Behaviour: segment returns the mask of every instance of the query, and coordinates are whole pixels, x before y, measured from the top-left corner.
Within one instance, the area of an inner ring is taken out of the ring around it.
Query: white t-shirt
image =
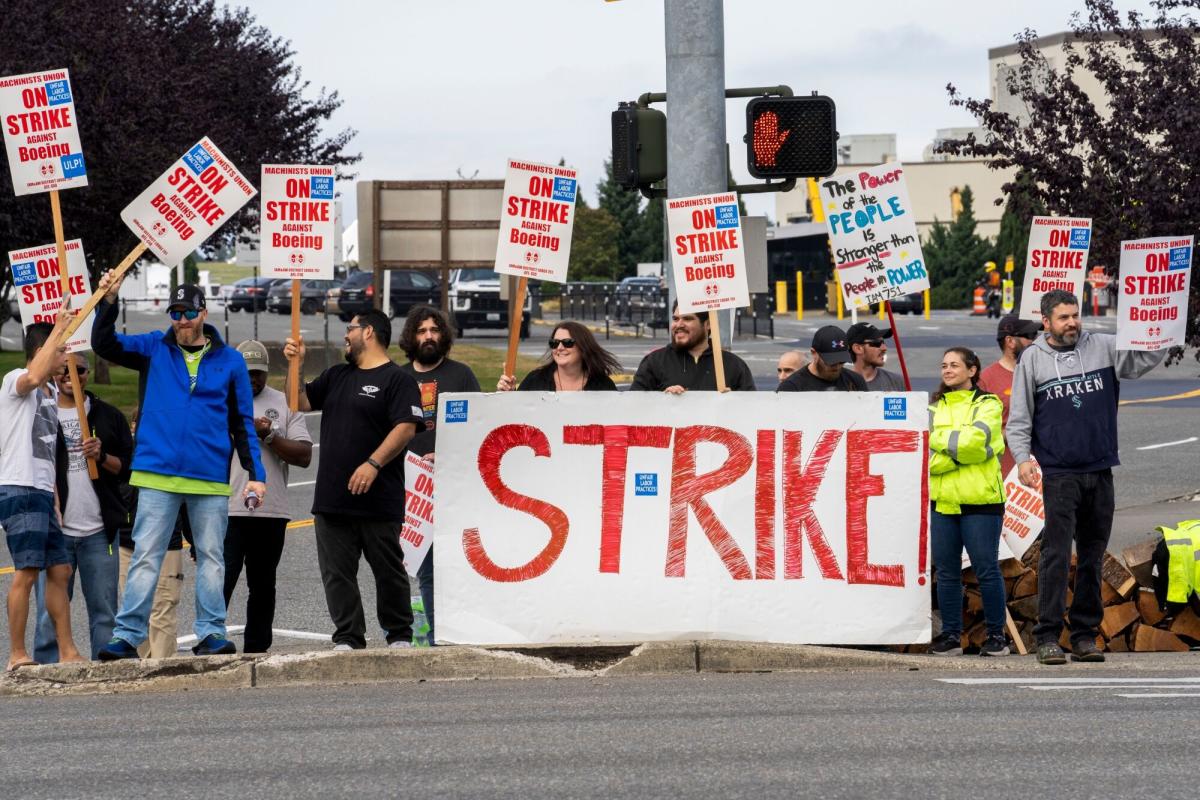
[[[266,475],[267,494],[264,503],[252,513],[245,508],[242,494],[248,481],[248,473],[243,469],[235,451],[231,464],[231,492],[229,506],[229,516],[249,516],[291,519],[287,496],[288,466],[259,438],[261,459]],[[289,411],[285,394],[267,385],[253,400],[255,418],[266,417],[271,420],[277,431],[277,435],[290,440],[312,442],[303,413]]]
[[[104,527],[99,501],[87,469],[87,461],[82,452],[82,437],[77,408],[73,407],[58,407],[59,424],[65,440],[68,458],[67,475],[67,502],[63,517],[62,532],[68,536],[83,537],[102,532]],[[90,400],[86,400],[86,407],[90,411]]]
[[[55,486],[55,453],[58,425],[57,403],[54,390],[44,391],[40,386],[23,397],[18,394],[16,388],[18,379],[29,371],[25,367],[8,372],[0,385],[0,485],[25,486],[53,493]]]

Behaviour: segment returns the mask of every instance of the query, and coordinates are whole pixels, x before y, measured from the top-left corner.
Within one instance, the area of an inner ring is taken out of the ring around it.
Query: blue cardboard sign
[[[1181,247],[1171,248],[1169,252],[1169,265],[1168,270],[1177,270],[1190,268],[1191,262],[1191,247]]]
[[[738,205],[734,204],[720,205],[715,207],[715,213],[718,229],[737,227],[739,223]]]
[[[74,178],[86,176],[86,170],[82,154],[69,154],[60,157],[61,168],[64,178]]]
[[[658,477],[657,473],[635,473],[635,496],[657,496],[658,492]]]
[[[446,403],[445,417],[444,423],[459,423],[468,421],[468,407],[469,401],[465,400],[453,400]]]
[[[183,160],[188,167],[192,170],[194,174],[198,175],[212,163],[214,159],[202,145],[198,143],[183,156]]]
[[[63,78],[63,80],[51,81],[45,84],[48,105],[54,106],[73,102],[69,82]]]
[[[312,176],[310,180],[310,198],[317,200],[330,200],[334,199],[334,178],[331,176]]]
[[[1069,249],[1076,250],[1085,250],[1089,248],[1091,231],[1090,228],[1076,227],[1070,228],[1070,240]]]
[[[32,261],[25,262],[13,263],[11,266],[13,277],[14,286],[22,286],[36,283],[38,279],[36,268],[36,263]]]
[[[573,203],[576,199],[577,185],[577,181],[573,179],[559,177],[554,179],[554,187],[552,196],[554,200]]]
[[[907,420],[907,407],[906,409],[907,398],[903,397],[886,397],[882,399],[884,403],[883,414],[884,420]]]

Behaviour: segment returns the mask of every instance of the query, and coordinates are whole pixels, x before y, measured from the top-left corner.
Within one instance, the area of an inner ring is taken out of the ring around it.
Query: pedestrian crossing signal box
[[[836,106],[831,98],[814,94],[810,96],[788,97],[756,97],[746,105],[747,125],[745,139],[747,146],[748,169],[752,177],[766,179],[815,178],[830,176],[837,168]]]
[[[666,118],[664,113],[658,110],[639,106],[634,103],[621,102],[617,110],[612,113],[612,169],[614,178],[618,184],[629,189],[647,188],[666,177],[667,173],[666,144]]]

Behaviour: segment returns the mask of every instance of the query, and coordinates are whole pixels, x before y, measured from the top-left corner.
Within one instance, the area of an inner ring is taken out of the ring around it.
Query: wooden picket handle
[[[106,293],[104,289],[97,289],[80,309],[77,317],[69,323],[63,335],[64,339],[69,338],[101,301]],[[118,266],[112,269],[113,280],[118,280],[131,268],[147,249],[147,244],[140,242],[125,258]]]
[[[58,190],[50,190],[50,197],[58,267],[60,274],[60,285],[62,302],[60,314],[66,312],[71,296],[65,246],[65,236]],[[67,365],[72,394],[74,398],[80,427],[81,443],[92,437],[86,414],[85,397],[80,386],[78,371],[73,355],[68,354]],[[86,458],[89,479],[96,480],[99,476],[97,465],[93,458]],[[62,343],[70,339],[70,333],[64,333]]]
[[[720,310],[709,311],[710,334],[714,363],[717,391],[722,393],[726,391],[726,381],[723,360],[723,350],[721,342],[721,332],[719,318]]]
[[[510,320],[508,348],[505,363],[505,375],[513,376],[515,382],[515,373],[518,351],[520,332],[522,325],[525,300],[527,289],[527,277],[521,276],[518,281],[515,293]]]
[[[298,356],[289,360],[287,380],[287,394],[289,409],[293,412],[299,411],[298,400],[300,377],[300,362]],[[299,343],[300,335],[301,280],[295,278],[292,282],[291,313],[291,338]]]

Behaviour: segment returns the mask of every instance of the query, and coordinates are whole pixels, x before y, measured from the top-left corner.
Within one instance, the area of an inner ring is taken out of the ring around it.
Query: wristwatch
[[[262,440],[264,444],[269,445],[274,439],[278,433],[278,429],[273,425],[266,436]]]

